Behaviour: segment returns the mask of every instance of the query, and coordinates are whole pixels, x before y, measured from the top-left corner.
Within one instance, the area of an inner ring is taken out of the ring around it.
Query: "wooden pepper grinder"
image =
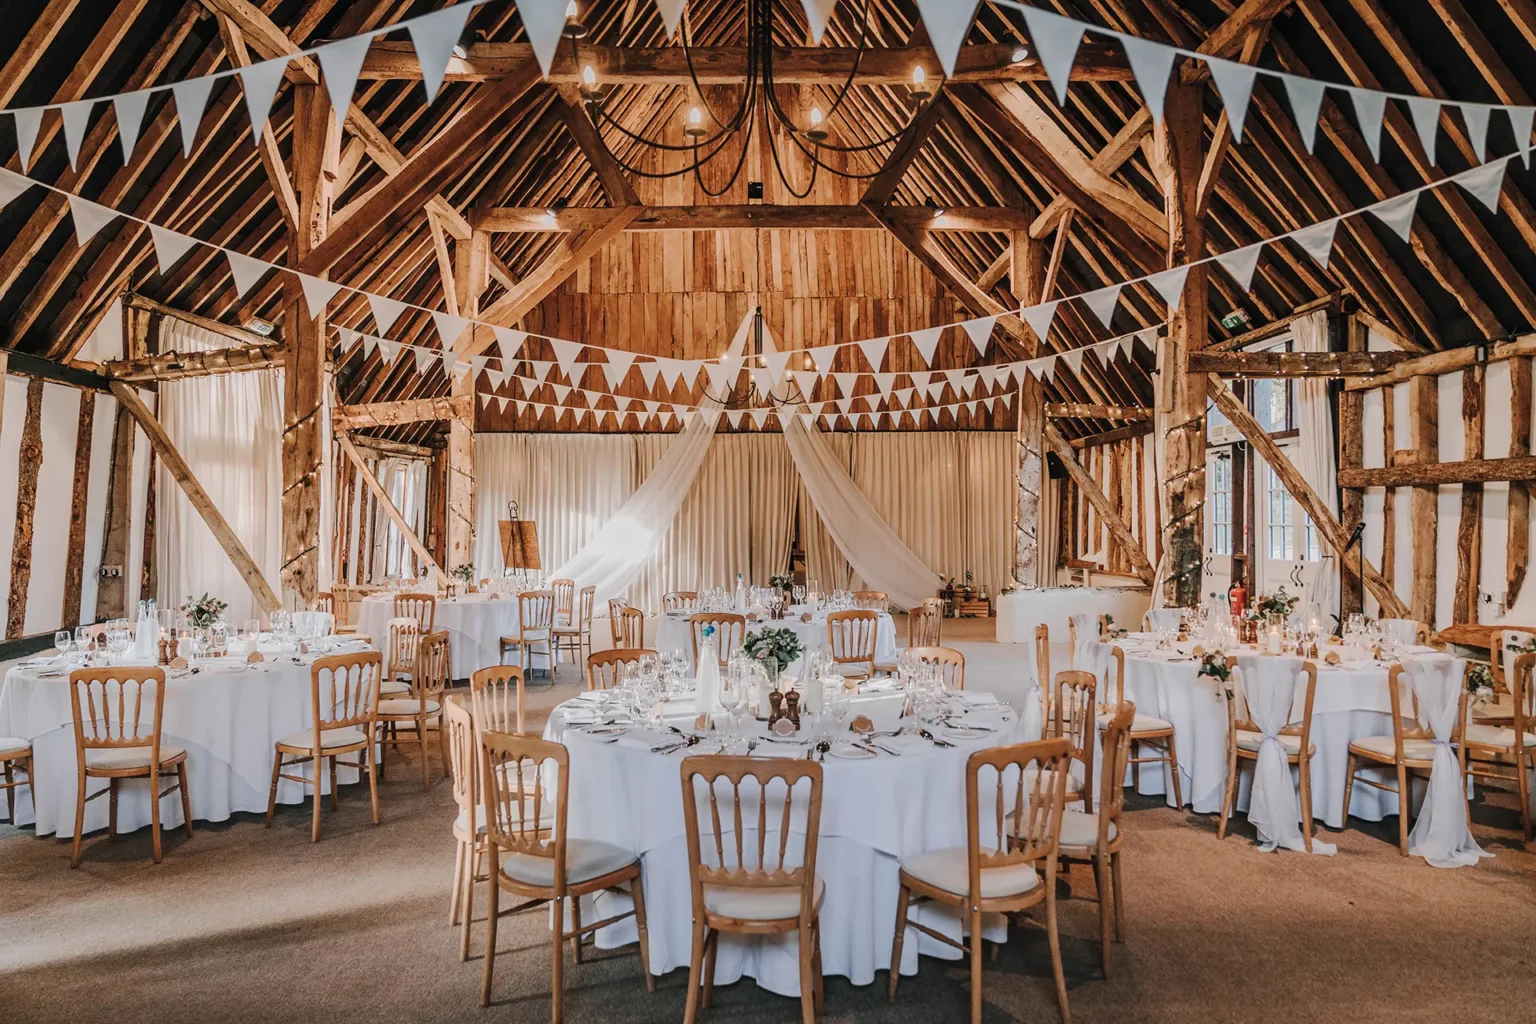
[[[769,693],[769,700],[771,708],[770,715],[768,721],[770,729],[774,723],[784,716],[783,706],[784,698],[784,694],[776,690]]]
[[[785,699],[787,706],[786,715],[793,723],[797,731],[800,729],[800,712],[799,708],[800,700],[800,696],[798,690],[791,690],[785,695]]]
[[[162,667],[169,665],[170,660],[168,641],[167,637],[161,636],[158,641],[158,655],[157,664]]]

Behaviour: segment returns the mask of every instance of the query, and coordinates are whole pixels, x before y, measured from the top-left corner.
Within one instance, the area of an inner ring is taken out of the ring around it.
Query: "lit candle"
[[[1272,626],[1268,628],[1266,649],[1269,654],[1280,654],[1282,650],[1282,638],[1279,626]]]

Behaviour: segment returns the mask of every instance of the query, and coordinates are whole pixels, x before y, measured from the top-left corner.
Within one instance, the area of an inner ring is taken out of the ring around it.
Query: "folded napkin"
[[[951,700],[955,703],[971,707],[995,704],[997,700],[996,696],[989,692],[960,690],[953,693]]]
[[[901,681],[895,677],[887,676],[870,679],[860,684],[860,693],[878,693],[895,691],[901,688]]]
[[[660,732],[647,729],[633,729],[618,738],[618,746],[634,749],[649,751],[654,747],[669,745],[676,742],[680,742],[685,738],[670,732]]]
[[[568,703],[601,703],[606,691],[596,690],[581,691],[573,697],[569,699]]]
[[[577,725],[596,724],[599,717],[595,710],[589,710],[568,709],[561,712],[566,725]]]
[[[809,748],[806,744],[798,743],[770,742],[761,742],[755,749],[752,756],[782,759],[804,759]]]

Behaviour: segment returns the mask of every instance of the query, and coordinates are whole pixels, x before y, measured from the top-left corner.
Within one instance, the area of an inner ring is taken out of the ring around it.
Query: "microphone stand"
[[[1361,589],[1362,613],[1364,606],[1365,587],[1364,576],[1364,556],[1363,533],[1367,524],[1362,520],[1357,523],[1342,552],[1340,552],[1341,560],[1348,551],[1358,543],[1359,547],[1358,558],[1358,578]],[[1341,586],[1338,622],[1341,636],[1344,622],[1343,595]]]

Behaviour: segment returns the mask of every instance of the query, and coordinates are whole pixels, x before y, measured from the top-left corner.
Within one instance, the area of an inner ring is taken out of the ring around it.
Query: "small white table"
[[[310,665],[319,654],[297,655],[265,642],[262,648],[267,661],[249,666],[242,653],[196,662],[197,669],[167,669],[161,742],[186,746],[190,798],[194,820],[224,821],[237,811],[266,812],[275,745],[279,737],[313,726]],[[47,664],[23,664],[9,670],[0,689],[0,735],[21,737],[33,742],[36,790],[18,790],[17,824],[35,823],[37,834],[73,838],[78,779],[69,672],[54,658]],[[119,784],[118,830],[127,832],[150,824],[150,785],[148,779],[127,779]],[[104,799],[87,804],[84,832],[107,827],[108,804]],[[184,822],[180,799],[175,793],[161,803],[162,828],[172,828]],[[300,803],[307,792],[298,783],[282,780],[277,791],[279,803]],[[363,643],[332,637],[340,654],[369,649]],[[106,788],[107,779],[88,781],[88,793]],[[358,773],[343,768],[342,780],[353,781]],[[322,779],[323,791],[329,792],[328,779]]]
[[[1081,613],[1110,614],[1120,628],[1139,630],[1149,603],[1149,594],[1127,589],[1108,587],[1051,587],[1013,591],[996,598],[997,615],[996,638],[999,643],[1033,644],[1035,626],[1043,623],[1048,626],[1053,644],[1065,644],[1070,615]]]
[[[783,620],[776,620],[761,616],[756,622],[748,620],[746,633],[751,634],[769,628],[787,628],[793,631],[806,649],[829,644],[827,628],[827,611],[812,613],[810,621],[802,621],[802,610],[788,612]],[[678,650],[692,652],[692,644],[689,619],[691,611],[664,612],[659,618],[656,635],[656,650],[663,652]],[[875,659],[877,663],[886,664],[894,663],[897,657],[896,635],[893,618],[889,613],[880,612],[877,628]],[[737,614],[748,614],[739,609]]]

